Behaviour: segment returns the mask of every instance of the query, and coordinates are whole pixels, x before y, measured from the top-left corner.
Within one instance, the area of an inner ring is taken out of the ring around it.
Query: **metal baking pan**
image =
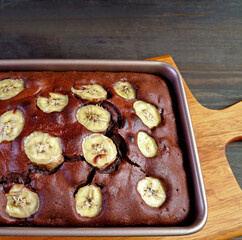
[[[169,226],[125,227],[98,227],[94,228],[80,227],[70,227],[66,228],[54,227],[14,227],[0,226],[0,235],[47,236],[140,236],[181,235],[192,234],[202,229],[206,222],[207,218],[207,203],[205,190],[198,153],[196,144],[190,115],[182,78],[175,68],[168,64],[163,62],[151,61],[102,60],[63,60],[38,59],[34,60],[0,60],[0,71],[40,71],[44,70],[57,71],[69,71],[73,70],[82,71],[101,71],[124,72],[135,72],[156,74],[164,78],[167,83],[171,93],[175,115],[177,120],[179,138],[182,138],[182,150],[185,158],[184,165],[187,176],[190,200],[191,204],[190,214],[188,218],[182,225],[174,226]]]

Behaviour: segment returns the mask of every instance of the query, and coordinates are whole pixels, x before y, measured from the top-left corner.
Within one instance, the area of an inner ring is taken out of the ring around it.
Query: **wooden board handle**
[[[226,144],[228,144],[233,141],[242,140],[242,101],[239,102],[225,109],[219,111],[219,113],[221,116],[222,114],[221,119],[223,119],[225,127],[225,130],[227,133],[228,134]],[[220,131],[222,135],[223,129],[220,130]]]
[[[182,236],[178,238],[181,239],[224,239],[240,235],[242,234],[242,192],[234,176],[225,154],[225,148],[230,142],[242,139],[242,101],[222,110],[213,110],[203,107],[195,98],[184,81],[184,84],[190,111],[202,169],[208,201],[208,219],[204,228],[198,233],[187,236]],[[171,56],[167,55],[160,57],[152,58],[147,60],[165,61],[177,68]],[[165,239],[177,239],[176,237],[169,237]]]

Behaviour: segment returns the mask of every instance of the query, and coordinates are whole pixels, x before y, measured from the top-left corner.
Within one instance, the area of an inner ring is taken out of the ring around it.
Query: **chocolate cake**
[[[41,71],[43,72],[0,72],[0,225],[56,226],[111,226],[176,225],[182,223],[188,215],[190,207],[186,176],[183,165],[183,155],[179,145],[176,122],[172,104],[172,100],[166,82],[158,76],[150,74],[121,72],[80,72],[76,71],[62,72]]]

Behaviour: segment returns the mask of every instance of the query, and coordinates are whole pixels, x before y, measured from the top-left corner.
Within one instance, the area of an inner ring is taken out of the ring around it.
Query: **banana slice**
[[[14,184],[7,195],[6,193],[5,195],[7,199],[6,211],[11,217],[18,218],[27,218],[37,212],[39,208],[39,196],[35,193],[27,188],[22,184]]]
[[[111,117],[109,112],[103,108],[99,106],[95,105],[88,105],[81,107],[77,112],[76,116],[79,123],[80,123],[84,126],[89,130],[93,132],[102,132],[106,130],[108,128],[110,120]]]
[[[4,100],[12,98],[19,94],[19,93],[25,89],[23,80],[21,79],[5,79],[0,81],[0,100]]]
[[[152,177],[146,177],[138,182],[137,189],[143,200],[146,204],[152,207],[159,207],[164,203],[166,199],[166,195],[165,190],[160,180]]]
[[[107,91],[101,86],[97,84],[93,84],[91,85],[82,85],[78,86],[78,89],[74,89],[76,88],[72,87],[71,91],[75,94],[77,95],[84,100],[92,101],[94,102],[98,102],[98,101],[107,99]]]
[[[27,156],[30,160],[32,162],[38,165],[42,168],[49,170],[51,170],[55,168],[61,164],[64,160],[64,158],[62,154],[62,148],[60,139],[58,137],[54,137],[48,134],[49,133],[44,133],[39,131],[35,131],[28,136],[24,139],[24,150]]]
[[[0,143],[3,141],[13,141],[21,132],[23,128],[24,124],[24,117],[22,112],[18,110],[10,110],[1,115],[0,120]]]
[[[43,97],[39,96],[37,99],[37,105],[42,111],[46,113],[57,112],[61,112],[68,103],[68,96],[63,94],[50,92],[50,94],[49,92],[50,97]]]
[[[76,204],[76,209],[77,213],[83,217],[94,217],[98,215],[101,211],[102,194],[100,188],[97,187],[93,185],[88,185],[79,189],[75,196]]]
[[[90,135],[83,140],[82,145],[82,146],[84,157],[88,163],[95,167],[102,168],[110,165],[116,158],[117,154],[117,150],[115,145],[111,139],[101,134],[95,133],[91,135]]]
[[[137,138],[137,142],[139,149],[142,153],[144,156],[149,158],[151,157],[155,157],[157,155],[158,147],[154,138],[150,136],[146,133],[141,131],[140,133],[139,131]]]
[[[133,105],[134,108],[136,113],[143,123],[151,129],[154,127],[158,126],[161,121],[161,118],[158,109],[153,105],[144,101],[138,100],[140,101],[136,101]]]
[[[135,90],[129,82],[126,82],[120,81],[115,84],[114,89],[118,95],[126,99],[131,100],[135,99],[136,97],[136,92]]]

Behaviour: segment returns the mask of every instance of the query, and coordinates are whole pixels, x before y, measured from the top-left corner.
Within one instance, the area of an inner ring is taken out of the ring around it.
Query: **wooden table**
[[[170,1],[150,0],[116,1],[106,0],[80,1],[76,0],[68,1],[55,0],[51,1],[36,1],[32,0],[20,1],[1,0],[0,5],[0,58],[81,58],[141,59],[164,54],[172,55],[188,86],[198,101],[207,108],[218,109],[227,107],[242,99],[242,56],[241,52],[242,40],[241,24],[242,20],[242,4],[241,0],[221,1]],[[238,182],[242,187],[242,168],[241,153],[242,145],[240,141],[229,145],[226,151],[227,155]],[[224,234],[219,238],[227,238]]]
[[[41,58],[120,59],[143,59],[166,54],[170,54],[174,59],[189,87],[199,102],[206,107],[214,109],[222,109],[242,99],[242,32],[241,28],[242,16],[242,0],[218,1],[206,0],[202,1],[168,0],[142,0],[122,1],[102,0],[82,1],[77,0],[67,1],[60,0],[44,1],[27,0],[23,1],[0,0],[0,58]],[[242,187],[242,160],[241,156],[242,142],[230,144],[226,152],[233,170],[238,181]]]

